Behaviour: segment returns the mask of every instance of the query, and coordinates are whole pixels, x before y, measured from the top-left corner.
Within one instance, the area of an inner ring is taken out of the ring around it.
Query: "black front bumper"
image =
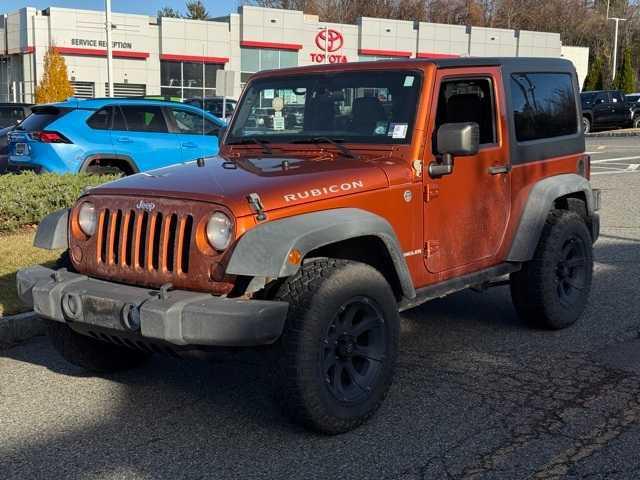
[[[145,338],[165,341],[178,346],[256,346],[274,343],[282,333],[288,309],[288,303],[276,301],[231,299],[213,296],[209,294],[176,290],[161,295],[159,291],[99,280],[64,270],[56,271],[39,266],[21,269],[17,275],[18,294],[23,302],[44,318],[71,324],[80,324],[84,330],[91,326],[140,335]]]

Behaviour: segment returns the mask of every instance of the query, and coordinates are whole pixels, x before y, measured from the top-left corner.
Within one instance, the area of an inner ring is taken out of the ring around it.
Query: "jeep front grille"
[[[147,199],[147,204],[154,205],[150,211],[140,208],[140,197],[119,195],[88,195],[86,199],[95,205],[98,217],[96,232],[93,236],[75,235],[70,236],[71,257],[74,268],[80,273],[110,281],[155,288],[171,282],[174,289],[201,291],[216,294],[228,293],[233,287],[233,279],[225,277],[223,264],[226,252],[219,253],[207,248],[206,239],[199,242],[197,237],[202,234],[203,226],[214,211],[225,211],[232,216],[224,207],[206,202],[165,198]]]
[[[169,212],[150,212],[138,210],[104,209],[99,213],[96,250],[98,262],[109,266],[116,265],[124,269],[141,269],[150,272],[158,271],[182,274],[189,272],[189,253],[193,224],[192,216]]]

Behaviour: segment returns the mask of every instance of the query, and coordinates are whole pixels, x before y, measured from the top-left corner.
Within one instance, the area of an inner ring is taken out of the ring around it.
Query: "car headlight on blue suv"
[[[83,233],[88,236],[92,236],[96,230],[97,220],[97,216],[95,207],[93,203],[89,202],[84,202],[81,206],[78,213],[78,224]]]
[[[232,230],[233,224],[229,217],[225,214],[218,211],[213,214],[207,223],[206,228],[206,232],[207,238],[211,246],[216,250],[221,251],[227,248],[231,240]]]

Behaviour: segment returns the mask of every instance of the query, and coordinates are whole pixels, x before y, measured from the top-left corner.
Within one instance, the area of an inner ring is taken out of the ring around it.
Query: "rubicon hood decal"
[[[327,196],[328,195],[344,192],[350,192],[359,189],[363,189],[365,185],[363,180],[359,179],[360,180],[352,180],[338,184],[334,184],[306,190],[300,192],[283,194],[285,202],[294,202],[298,200],[305,200],[310,198]]]

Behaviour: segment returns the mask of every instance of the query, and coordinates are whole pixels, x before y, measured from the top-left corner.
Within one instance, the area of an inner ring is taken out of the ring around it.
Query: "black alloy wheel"
[[[388,340],[386,334],[383,315],[378,306],[369,298],[360,296],[354,298],[341,306],[336,316],[330,324],[322,341],[324,347],[322,353],[322,373],[330,393],[338,400],[344,402],[357,402],[364,397],[368,396],[375,385],[382,369]]]

